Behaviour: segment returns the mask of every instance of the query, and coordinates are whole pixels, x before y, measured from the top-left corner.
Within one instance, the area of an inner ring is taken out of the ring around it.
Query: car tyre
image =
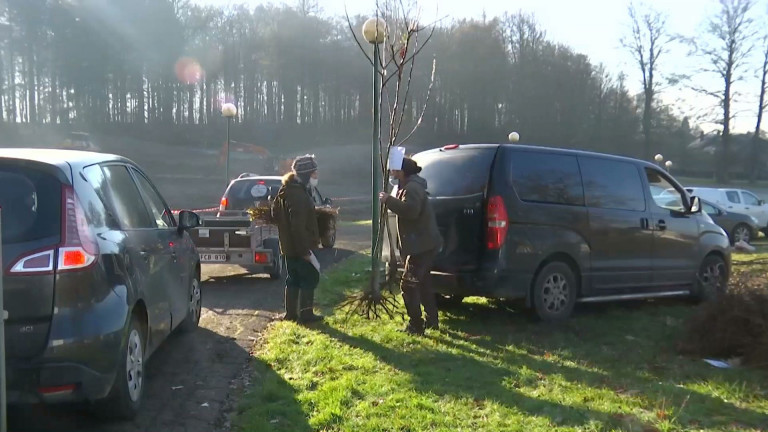
[[[195,330],[199,327],[199,323],[202,311],[202,294],[201,283],[198,276],[194,275],[191,281],[188,296],[188,313],[185,319],[180,325],[180,330],[183,332],[191,332]]]
[[[444,295],[437,293],[435,295],[436,299],[436,303],[437,303],[439,307],[450,308],[457,307],[461,305],[465,297],[460,295]]]
[[[284,278],[285,274],[284,270],[285,266],[284,261],[282,255],[278,254],[274,260],[272,269],[269,274],[271,280],[279,280]]]
[[[731,243],[734,244],[738,243],[739,241],[743,241],[747,243],[751,243],[752,239],[752,230],[748,225],[744,224],[738,224],[732,229],[731,236]]]
[[[720,257],[716,255],[708,255],[701,263],[697,276],[697,280],[692,295],[693,300],[697,302],[702,302],[717,301],[727,290],[729,272],[725,261]]]
[[[327,231],[323,236],[321,240],[321,245],[322,243],[323,248],[332,248],[335,246],[336,236],[336,220],[334,217],[329,223]]]
[[[533,303],[533,308],[537,318],[542,321],[549,322],[556,322],[565,320],[570,317],[573,311],[579,289],[574,273],[570,266],[562,262],[552,262],[543,267],[535,279],[532,291]]]
[[[138,317],[133,316],[129,324],[127,334],[121,352],[118,363],[114,382],[109,394],[103,402],[97,405],[98,413],[112,419],[127,420],[133,419],[139,412],[144,391],[145,383],[144,366],[146,342],[145,329]]]

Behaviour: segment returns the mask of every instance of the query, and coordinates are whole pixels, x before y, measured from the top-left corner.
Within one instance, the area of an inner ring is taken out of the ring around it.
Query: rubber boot
[[[299,321],[303,323],[309,323],[321,321],[325,318],[321,315],[317,315],[313,312],[314,298],[314,290],[301,290],[299,298]]]
[[[298,312],[299,294],[299,289],[294,287],[285,287],[285,308],[286,312],[282,317],[283,320],[292,321],[298,321],[299,316]]]

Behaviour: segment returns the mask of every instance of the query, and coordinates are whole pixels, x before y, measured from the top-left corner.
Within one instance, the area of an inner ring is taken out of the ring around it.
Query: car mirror
[[[691,197],[691,201],[688,213],[693,214],[700,213],[701,211],[701,207],[700,198],[695,196]]]
[[[183,231],[195,228],[201,226],[201,220],[198,214],[194,212],[186,210],[182,210],[179,214],[179,227],[180,231]]]
[[[758,200],[758,205],[761,206],[765,205],[765,201],[763,200]]]

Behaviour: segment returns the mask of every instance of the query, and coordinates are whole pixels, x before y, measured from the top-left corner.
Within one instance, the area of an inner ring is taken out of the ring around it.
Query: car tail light
[[[254,255],[254,262],[257,264],[268,264],[269,262],[269,254],[261,252],[255,252]]]
[[[42,387],[38,389],[39,393],[46,395],[51,395],[71,393],[76,389],[76,385],[70,384],[71,385],[66,385],[50,387]]]
[[[57,271],[75,270],[90,266],[95,260],[99,252],[98,244],[85,216],[83,208],[71,186],[64,186],[63,194],[62,243],[59,249]]]
[[[505,241],[508,228],[508,216],[503,199],[499,196],[493,196],[489,198],[487,205],[486,214],[487,227],[486,236],[487,248],[490,250],[499,250]]]
[[[62,216],[61,243],[58,248],[58,254],[57,271],[78,270],[89,266],[95,261],[99,251],[96,239],[88,223],[82,206],[76,196],[72,186],[63,186],[62,193]],[[19,259],[10,269],[10,273],[19,274],[36,274],[54,271],[55,255],[55,249],[40,251],[36,251]]]
[[[228,204],[228,200],[226,197],[222,197],[220,203],[219,211],[225,211],[227,208]]]

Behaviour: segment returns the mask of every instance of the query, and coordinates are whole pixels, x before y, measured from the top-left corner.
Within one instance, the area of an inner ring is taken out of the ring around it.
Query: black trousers
[[[407,255],[405,263],[405,269],[401,283],[402,296],[405,304],[407,313],[409,317],[409,324],[418,329],[424,327],[424,321],[422,318],[422,305],[423,307],[427,325],[438,325],[438,310],[436,300],[431,283],[431,271],[434,259],[436,255],[436,251],[432,250],[423,253],[412,255]]]
[[[302,258],[298,258],[286,257],[287,276],[286,281],[286,285],[289,289],[308,290],[314,290],[317,286],[319,282],[319,278],[320,274],[310,262]]]

